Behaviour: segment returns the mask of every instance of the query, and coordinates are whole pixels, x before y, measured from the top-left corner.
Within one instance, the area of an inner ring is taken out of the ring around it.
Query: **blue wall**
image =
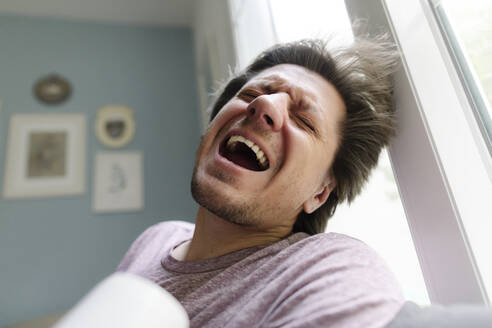
[[[196,146],[199,140],[199,128],[191,30],[186,28],[140,27],[28,18],[19,16],[0,16],[0,99],[3,104],[0,114],[0,183],[3,188],[6,143],[9,117],[14,113],[85,113],[87,117],[87,157],[86,194],[74,197],[24,200],[0,200],[0,326],[42,315],[66,311],[100,280],[112,273],[132,241],[148,226],[163,219],[184,219],[192,221],[197,207],[191,198],[189,187]],[[121,150],[142,150],[144,155],[144,183],[145,209],[139,212],[98,215],[91,212],[93,160],[96,151],[106,149],[96,139],[93,126],[97,110],[102,106],[113,103],[127,105],[133,109],[136,122],[136,135],[132,142]],[[73,91],[71,99],[61,106],[51,107],[39,104],[32,96],[32,87],[35,80],[50,72],[56,72],[71,80]]]

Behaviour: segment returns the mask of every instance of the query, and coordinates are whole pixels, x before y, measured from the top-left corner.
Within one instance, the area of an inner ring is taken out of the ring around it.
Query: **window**
[[[305,0],[300,7],[299,1],[291,0],[269,0],[274,25],[277,37],[277,42],[287,42],[307,38],[333,38],[335,42],[350,43],[353,39],[349,17],[348,17],[343,0],[328,1],[316,0]]]
[[[476,117],[479,126],[487,143],[489,151],[492,155],[492,109],[490,105],[492,101],[492,62],[490,58],[492,54],[492,3],[488,0],[471,0],[467,1],[447,0],[436,1],[432,0],[431,4],[453,60],[458,73]]]
[[[489,304],[489,295],[492,291],[492,263],[489,252],[492,245],[490,234],[492,228],[490,202],[492,191],[492,166],[486,143],[475,118],[464,88],[429,1],[369,0],[346,0],[348,11],[352,19],[366,19],[373,31],[383,29],[391,31],[401,51],[402,57],[402,69],[395,75],[395,95],[400,125],[399,134],[390,149],[390,155],[414,241],[418,254],[431,301],[442,304],[465,303]]]

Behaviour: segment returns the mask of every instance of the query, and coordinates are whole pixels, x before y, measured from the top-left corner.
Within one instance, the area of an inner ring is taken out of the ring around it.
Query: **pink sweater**
[[[213,259],[187,262],[177,260],[169,254],[172,249],[192,237],[194,226],[190,223],[175,221],[165,221],[150,227],[134,242],[118,267],[118,271],[127,271],[147,278],[160,285],[177,298],[187,311],[192,327],[365,327],[383,327],[390,322],[403,304],[403,299],[397,282],[380,257],[363,242],[341,234],[331,233],[310,236],[304,233],[296,233],[274,244],[249,248],[230,253]]]

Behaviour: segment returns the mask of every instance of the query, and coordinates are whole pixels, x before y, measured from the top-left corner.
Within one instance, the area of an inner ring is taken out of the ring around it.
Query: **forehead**
[[[320,75],[302,66],[291,64],[280,64],[264,70],[249,81],[245,86],[254,85],[259,85],[265,88],[284,89],[291,91],[294,95],[307,98],[316,103],[323,109],[333,109],[338,108],[343,116],[345,105],[342,98],[333,85]]]

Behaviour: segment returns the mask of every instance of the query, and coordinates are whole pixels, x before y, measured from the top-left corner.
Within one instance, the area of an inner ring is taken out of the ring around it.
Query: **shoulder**
[[[176,220],[171,220],[167,221],[162,221],[151,226],[146,229],[140,236],[151,235],[166,235],[173,234],[177,233],[192,234],[194,230],[194,224],[188,222]]]
[[[147,228],[144,232],[139,235],[132,245],[132,247],[136,247],[139,248],[150,243],[168,243],[185,238],[192,235],[194,228],[194,224],[188,222],[182,221],[177,221],[173,220],[171,221],[163,221],[155,224]]]
[[[324,233],[302,238],[285,249],[288,253],[282,265],[286,271],[293,272],[283,293],[281,304],[276,310],[271,319],[275,322],[272,326],[298,327],[313,325],[344,327],[362,326],[367,327],[381,327],[388,323],[404,302],[400,287],[393,274],[389,269],[382,258],[371,248],[363,242],[354,238],[342,234],[332,233]],[[312,317],[314,321],[305,321],[306,317]],[[302,312],[306,316],[298,316]]]
[[[341,234],[331,232],[314,235],[303,239],[298,243],[295,257],[297,262],[302,266],[304,271],[328,280],[335,282],[339,285],[345,285],[354,287],[359,286],[362,288],[358,292],[367,291],[373,289],[374,292],[385,291],[397,298],[401,297],[399,286],[393,274],[383,259],[369,246],[365,243],[357,239]]]
[[[182,242],[191,238],[194,230],[194,224],[182,221],[163,221],[149,227],[142,233],[138,237],[131,245],[118,267],[117,271],[127,271],[130,267],[143,262],[149,262],[161,257],[175,246]]]
[[[381,266],[385,266],[384,262],[378,254],[370,247],[365,243],[355,238],[342,234],[332,232],[328,233],[322,233],[306,237],[292,244],[290,248],[294,253],[298,253],[298,256],[312,258],[325,259],[321,262],[328,262],[332,264],[366,266],[374,267],[374,265]]]
[[[313,235],[303,234],[308,236],[307,237],[299,241],[308,244],[317,244],[315,243],[325,244],[328,246],[344,246],[362,248],[368,248],[367,244],[360,240],[350,236],[344,234],[334,232],[330,232],[326,233],[320,233]]]

